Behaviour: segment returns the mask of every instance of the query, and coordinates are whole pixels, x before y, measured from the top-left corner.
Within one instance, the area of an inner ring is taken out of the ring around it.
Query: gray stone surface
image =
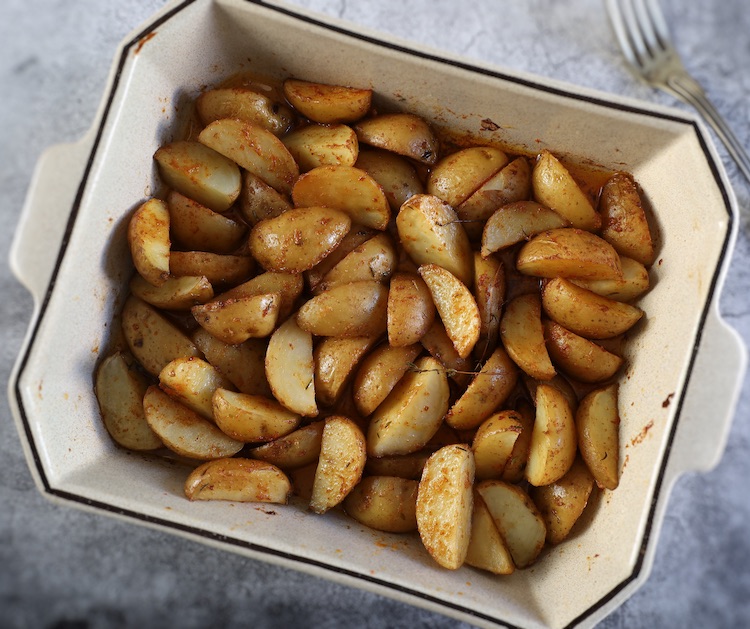
[[[0,418],[0,627],[185,627],[457,627],[454,621],[369,594],[212,549],[159,532],[49,503],[35,488],[6,402]],[[0,5],[0,214],[0,255],[6,261],[14,230],[35,163],[44,148],[81,137],[94,116],[115,49],[121,38],[164,4],[163,0],[77,0],[4,0]],[[668,105],[683,106],[635,81],[624,67],[599,1],[505,0],[380,0],[373,2],[346,0],[297,0],[300,5],[438,49],[453,51],[479,63],[488,62]],[[601,624],[605,628],[698,627],[731,629],[750,626],[750,490],[750,388],[747,379],[723,457],[715,471],[682,477],[672,493],[651,576],[645,586]],[[701,3],[663,2],[679,51],[746,147],[750,147],[750,7],[745,0]],[[0,353],[0,377],[6,383],[30,317],[31,299],[3,263],[0,267]],[[750,338],[750,224],[744,219],[722,302],[722,312],[747,342]],[[750,187],[719,147],[741,207],[750,211]]]

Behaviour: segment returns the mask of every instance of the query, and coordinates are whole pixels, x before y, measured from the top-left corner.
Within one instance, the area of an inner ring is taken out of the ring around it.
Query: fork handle
[[[740,170],[750,183],[750,158],[734,134],[725,122],[722,116],[715,108],[700,85],[692,77],[681,74],[675,74],[667,79],[667,87],[678,97],[695,107],[698,111],[710,125],[725,145],[727,150],[737,164]]]

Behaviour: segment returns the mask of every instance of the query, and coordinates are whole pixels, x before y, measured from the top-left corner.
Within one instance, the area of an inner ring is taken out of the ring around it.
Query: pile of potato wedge
[[[164,192],[143,202],[128,219],[128,242],[135,270],[121,314],[121,339],[98,365],[94,384],[104,424],[116,443],[127,449],[175,454],[193,463],[184,486],[188,499],[286,503],[295,494],[317,515],[338,507],[364,526],[395,533],[415,532],[438,565],[454,570],[465,564],[500,575],[532,565],[544,547],[565,540],[595,491],[616,489],[620,472],[618,389],[625,337],[645,314],[635,303],[648,289],[655,248],[637,185],[629,173],[598,173],[602,185],[589,186],[552,152],[517,156],[499,147],[466,141],[460,147],[439,135],[429,121],[407,112],[378,112],[371,90],[288,79],[277,86],[246,77],[203,92],[195,102],[196,129],[186,139],[165,144],[153,155]]]

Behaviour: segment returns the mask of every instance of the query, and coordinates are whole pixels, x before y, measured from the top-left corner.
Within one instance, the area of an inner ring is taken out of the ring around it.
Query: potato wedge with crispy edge
[[[526,373],[539,380],[548,380],[554,377],[556,372],[551,360],[545,343],[544,332],[541,316],[541,298],[536,294],[527,294],[516,297],[507,304],[500,323],[500,334],[503,344],[513,361]]]
[[[383,190],[376,180],[363,170],[351,166],[335,165],[317,167],[303,174],[297,179],[292,191],[292,196],[295,207],[323,206],[338,210],[349,215],[353,223],[381,231],[387,228],[391,215],[390,206]]]
[[[223,432],[234,439],[247,443],[265,443],[289,434],[299,426],[301,417],[282,406],[276,401],[262,396],[244,394],[217,387],[212,397],[213,413],[214,421]]]
[[[494,574],[505,575],[514,573],[515,567],[511,555],[499,531],[491,514],[479,492],[475,488],[473,507],[470,542],[464,564],[480,569],[488,571]]]
[[[165,283],[169,277],[170,269],[170,218],[167,204],[162,200],[152,198],[141,205],[133,214],[128,225],[128,241],[132,260],[137,271],[148,283],[158,287]]]
[[[454,345],[459,356],[464,359],[470,355],[479,338],[481,324],[479,311],[476,301],[467,286],[449,271],[435,264],[427,264],[419,267],[418,272],[427,285],[447,333]]]
[[[253,90],[242,87],[225,87],[208,90],[199,95],[195,102],[197,112],[204,126],[214,121],[228,118],[242,120],[254,125],[260,126],[278,136],[285,134],[290,128],[294,121],[294,112],[284,103]]]
[[[264,220],[254,226],[250,232],[249,245],[253,256],[263,268],[269,271],[299,273],[312,268],[330,253],[341,241],[351,226],[351,219],[346,213],[326,207],[293,208],[277,217]]]
[[[375,476],[393,476],[415,480],[420,480],[424,466],[427,460],[433,451],[425,449],[416,452],[404,455],[394,455],[379,457],[368,457],[365,468],[365,474]]]
[[[505,467],[512,454],[516,442],[524,428],[522,419],[519,413],[513,410],[503,410],[492,415],[479,426],[471,445],[474,454],[476,467],[476,479],[481,480],[492,478],[502,478]]]
[[[273,396],[266,379],[264,362],[267,343],[264,339],[249,339],[242,344],[234,345],[228,344],[221,341],[202,328],[198,327],[191,336],[192,341],[200,350],[207,361],[231,382],[240,392],[253,395]]]
[[[418,451],[425,446],[438,430],[448,409],[450,392],[447,377],[443,366],[432,357],[423,357],[417,361],[414,368],[407,371],[372,415],[367,434],[367,454],[376,457],[390,455],[407,454]]]
[[[369,416],[381,404],[414,362],[423,349],[421,345],[417,344],[395,347],[384,342],[376,348],[363,359],[357,370],[353,383],[354,402],[358,412],[365,417]]]
[[[523,399],[516,402],[516,411],[517,415],[516,419],[520,421],[522,429],[514,443],[511,453],[505,464],[502,474],[501,480],[512,483],[518,483],[522,481],[524,477],[524,473],[528,458],[535,415],[535,409],[531,403]]]
[[[255,270],[255,262],[252,257],[244,255],[218,254],[200,251],[173,251],[170,255],[170,267],[172,275],[176,277],[193,276],[204,276],[215,287],[237,284],[250,278]]]
[[[199,466],[189,474],[184,487],[186,497],[190,500],[222,500],[236,502],[256,502],[286,504],[292,492],[291,484],[287,476],[279,469],[271,464],[261,461],[237,457],[209,461]]]
[[[254,173],[266,183],[283,194],[289,194],[295,181],[299,175],[299,167],[286,147],[274,134],[260,126],[256,126],[244,121],[235,119],[221,119],[208,124],[198,135],[198,141],[230,159],[244,169]]]
[[[380,232],[371,228],[364,227],[353,223],[350,229],[336,248],[329,253],[325,258],[311,269],[305,272],[304,277],[309,288],[312,292],[316,292],[318,286],[325,276],[340,262],[350,253]]]
[[[432,165],[437,162],[439,153],[439,142],[429,124],[421,117],[408,113],[390,113],[375,116],[358,122],[354,128],[360,143],[387,150],[400,155],[411,158],[426,165]]]
[[[502,206],[490,216],[483,228],[481,246],[481,256],[486,257],[492,253],[511,246],[535,236],[540,233],[569,226],[569,222],[558,213],[536,202],[527,200],[512,203]]]
[[[249,456],[272,463],[280,468],[287,470],[301,468],[313,463],[317,465],[325,421],[314,421],[284,436],[254,448],[249,452]]]
[[[329,271],[313,290],[313,294],[318,294],[338,285],[364,280],[373,280],[386,284],[394,272],[398,263],[397,251],[391,236],[386,233],[379,233],[358,246],[348,254]]]
[[[454,345],[448,336],[441,321],[437,318],[419,341],[422,345],[445,369],[449,377],[460,387],[465,387],[470,380],[473,373],[473,363],[470,357],[461,358],[458,354]]]
[[[589,470],[580,458],[576,458],[568,472],[560,479],[548,485],[540,487],[532,487],[529,492],[531,497],[544,519],[547,531],[547,543],[554,545],[559,544],[569,536],[571,530],[585,509],[594,484],[594,480]]]
[[[241,223],[225,215],[218,213],[203,205],[175,191],[170,191],[167,200],[170,218],[170,232],[172,240],[182,249],[206,251],[214,253],[225,254],[230,253],[238,248],[247,231],[247,227]]]
[[[619,435],[618,384],[614,383],[591,392],[582,399],[576,413],[576,423],[579,448],[582,457],[600,488],[615,489],[619,483],[620,440]]]
[[[435,452],[426,463],[419,484],[416,508],[416,515],[419,534],[423,544],[428,552],[438,564],[445,568],[453,570],[458,569],[464,563],[470,542],[473,507],[474,458],[468,446],[459,444],[446,446]]]
[[[201,352],[183,332],[154,308],[139,298],[131,294],[126,301],[122,311],[122,327],[124,336],[131,352],[142,367],[156,377],[168,363],[176,358],[188,356],[200,356]]]
[[[358,155],[358,140],[352,128],[343,124],[325,125],[312,124],[293,131],[282,138],[283,142],[297,162],[302,173],[317,167],[334,165],[354,166]]]
[[[239,198],[238,208],[243,219],[252,227],[262,220],[276,217],[292,208],[291,202],[287,195],[280,193],[254,173],[245,170],[242,175],[242,188]]]
[[[215,425],[168,395],[157,386],[152,384],[147,390],[143,399],[144,412],[148,424],[159,437],[167,448],[180,455],[190,458],[202,460],[210,460],[233,456],[241,450],[244,444],[226,435]]]
[[[105,428],[114,441],[121,446],[130,450],[141,451],[156,450],[164,445],[147,423],[143,407],[143,397],[149,385],[147,379],[134,365],[134,357],[117,352],[104,359],[97,369],[95,376],[95,392]]]
[[[478,340],[474,350],[474,356],[481,360],[493,352],[498,342],[501,316],[506,290],[506,279],[504,266],[500,259],[491,255],[485,258],[475,251],[474,276],[474,296],[479,310],[480,322],[480,331]]]
[[[326,418],[323,430],[319,461],[316,471],[309,506],[314,513],[321,514],[341,503],[361,479],[366,460],[364,433],[352,420],[342,416],[332,416]]]
[[[569,376],[582,382],[589,383],[602,382],[609,379],[619,370],[623,363],[623,359],[595,343],[568,330],[551,320],[545,320],[544,325],[546,343],[552,361]]]
[[[484,227],[487,221],[497,209],[507,204],[528,200],[531,193],[531,169],[527,158],[521,156],[513,160],[486,181],[462,203],[455,209],[467,233],[472,241],[481,241]]]
[[[415,274],[410,273],[398,272],[391,278],[387,304],[387,330],[389,343],[395,347],[405,347],[418,342],[429,329],[435,320],[436,308],[428,287],[422,278]]]
[[[615,173],[602,188],[599,206],[603,221],[601,234],[621,255],[635,259],[645,266],[650,266],[654,260],[654,247],[649,226],[638,189],[632,175],[624,173]]]
[[[355,337],[351,338],[325,337],[318,342],[314,349],[316,395],[321,405],[330,406],[338,401],[345,388],[353,377],[360,361],[375,344],[379,337]]]
[[[370,149],[359,152],[355,167],[365,171],[379,183],[384,192],[393,212],[397,212],[400,208],[410,197],[424,192],[424,186],[411,163],[405,158],[394,153],[379,149]]]
[[[409,256],[417,265],[436,264],[448,270],[470,288],[473,278],[473,253],[466,232],[458,221],[455,211],[447,204],[435,196],[423,194],[411,197],[401,208],[396,218],[397,229],[401,244]]]
[[[426,189],[427,193],[437,196],[455,209],[481,187],[480,186],[508,164],[509,159],[505,152],[497,148],[488,146],[478,146],[461,149],[448,155],[440,160],[432,169],[427,180]]]
[[[285,80],[283,86],[284,94],[288,100],[298,111],[311,120],[323,124],[346,123],[355,122],[366,115],[370,109],[373,90],[346,86],[317,83],[291,78]]]
[[[217,212],[223,212],[229,209],[238,197],[241,189],[241,177],[240,170],[236,163],[209,147],[198,142],[186,141],[178,141],[160,147],[154,155],[161,177],[169,187]]]
[[[574,415],[566,398],[556,387],[541,383],[536,389],[536,413],[525,476],[531,485],[537,486],[546,485],[559,479],[567,472],[575,459],[577,451],[577,439]]]
[[[544,545],[546,537],[546,528],[543,518],[529,496],[521,487],[498,480],[484,480],[477,485],[477,489],[489,511],[509,551],[515,565],[519,570],[528,567],[537,559]]]
[[[379,282],[369,280],[339,285],[312,298],[303,304],[297,315],[297,322],[302,329],[318,336],[342,336],[346,337],[363,336],[377,336],[386,332],[386,315],[388,288]]]
[[[559,374],[547,381],[541,381],[524,374],[523,377],[524,384],[532,401],[536,401],[536,390],[540,384],[546,384],[555,387],[563,394],[574,413],[578,406],[578,399],[576,390],[566,378]]]
[[[639,262],[633,259],[621,256],[620,260],[623,275],[621,279],[587,280],[571,278],[571,282],[601,296],[618,301],[628,302],[636,299],[649,290],[650,282],[648,270]]]
[[[212,396],[218,387],[232,389],[233,385],[209,363],[202,359],[194,357],[181,357],[172,361],[163,368],[159,375],[159,386],[171,397],[185,406],[207,419],[213,421],[213,413]]]
[[[130,282],[129,287],[132,294],[155,307],[167,310],[187,310],[196,305],[204,303],[213,298],[214,294],[212,286],[205,276],[186,276],[167,279],[164,283],[157,287],[149,283],[141,275],[135,274]]]
[[[235,286],[227,291],[216,296],[212,301],[224,301],[260,295],[278,294],[280,298],[278,321],[282,321],[289,317],[295,308],[296,302],[304,288],[304,282],[301,275],[285,272],[278,272],[266,271],[243,283]]]
[[[516,268],[522,273],[539,277],[557,277],[591,279],[622,279],[622,270],[619,256],[612,246],[601,238],[587,231],[574,228],[561,228],[546,231],[536,235],[522,247],[517,256]]]
[[[418,481],[392,476],[370,476],[363,479],[348,495],[343,502],[345,512],[358,522],[376,530],[397,533],[413,531],[417,530],[416,513],[416,505]]]
[[[316,416],[318,412],[315,394],[313,349],[312,335],[298,326],[296,316],[292,316],[276,329],[269,339],[265,360],[266,377],[275,398],[286,408],[303,416]]]
[[[225,343],[232,345],[239,344],[251,338],[266,338],[274,331],[278,318],[281,298],[277,293],[243,297],[221,300],[193,307],[191,311],[197,323],[211,334]]]
[[[589,199],[564,165],[549,151],[543,150],[538,157],[537,161],[532,170],[532,187],[535,200],[558,213],[568,220],[573,227],[593,231],[600,229],[602,222],[601,216],[597,213]]]
[[[590,339],[604,339],[614,337],[627,331],[640,320],[644,313],[637,307],[600,296],[562,278],[556,278],[546,283],[542,289],[542,301],[543,309],[550,318],[570,331]]]
[[[510,395],[516,384],[519,370],[502,347],[497,347],[447,413],[445,420],[448,425],[459,430],[463,430],[476,428],[498,408]]]

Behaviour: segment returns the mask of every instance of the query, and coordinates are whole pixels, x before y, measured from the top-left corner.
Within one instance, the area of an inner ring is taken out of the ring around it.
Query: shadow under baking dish
[[[31,468],[42,492],[52,499],[184,535],[195,540],[363,588],[483,626],[554,627],[589,625],[621,602],[645,580],[673,473],[670,468],[690,469],[673,447],[679,426],[690,421],[699,402],[689,400],[687,384],[693,374],[707,322],[712,315],[733,241],[735,214],[732,197],[714,153],[694,119],[678,112],[626,102],[539,78],[482,67],[361,32],[305,14],[251,0],[187,0],[168,7],[120,47],[98,117],[85,142],[85,161],[58,164],[76,188],[63,238],[47,243],[54,260],[50,281],[37,297],[38,307],[9,390]],[[621,486],[597,497],[589,524],[566,543],[547,551],[533,567],[501,578],[466,567],[454,572],[440,569],[423,550],[416,536],[392,535],[366,529],[339,512],[314,517],[299,506],[192,503],[183,498],[184,467],[176,463],[124,451],[113,444],[102,425],[93,393],[93,372],[110,335],[109,325],[121,307],[131,269],[123,228],[131,209],[158,188],[151,156],[160,145],[178,135],[185,116],[174,106],[192,99],[204,88],[236,73],[251,70],[266,75],[372,87],[381,105],[409,110],[441,126],[532,153],[547,148],[566,159],[634,173],[655,216],[660,237],[658,261],[651,273],[655,288],[641,301],[647,317],[629,340],[628,365],[621,389]],[[36,195],[55,194],[54,188],[40,180]]]

